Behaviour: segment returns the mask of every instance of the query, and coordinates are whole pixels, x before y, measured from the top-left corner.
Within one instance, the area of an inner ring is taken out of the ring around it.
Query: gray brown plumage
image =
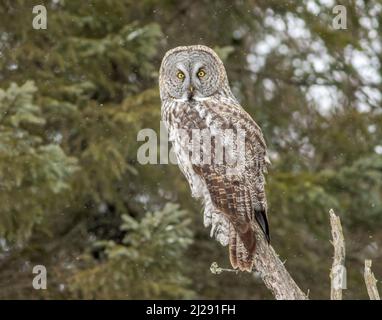
[[[230,261],[233,267],[250,272],[253,266],[253,258],[256,246],[256,238],[254,232],[254,224],[258,223],[269,242],[269,231],[267,219],[267,206],[264,188],[265,183],[264,176],[267,164],[267,148],[260,128],[244,109],[239,104],[230,89],[224,65],[213,50],[204,46],[178,47],[167,52],[162,62],[159,79],[162,108],[162,118],[169,132],[179,166],[187,179],[194,197],[202,198],[205,206],[204,213],[204,226],[211,226],[211,234],[223,245],[229,244]],[[190,154],[195,151],[192,142],[192,133],[195,129],[210,133],[209,149],[200,148],[201,159],[210,158],[209,163],[190,161]],[[244,162],[240,170],[234,170],[238,163],[230,163],[225,157],[222,162],[216,156],[220,142],[224,147],[224,155],[227,157],[244,156]],[[245,133],[245,152],[241,155],[236,144],[240,131]],[[221,132],[228,132],[232,134],[231,141]],[[180,130],[186,133],[186,137],[179,134]]]

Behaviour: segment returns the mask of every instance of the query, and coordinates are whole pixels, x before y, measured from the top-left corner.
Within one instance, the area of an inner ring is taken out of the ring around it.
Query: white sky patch
[[[290,13],[286,14],[287,27],[289,36],[296,39],[307,39],[311,38],[311,34],[309,30],[306,28],[305,21],[301,19]]]
[[[286,29],[286,25],[284,21],[280,16],[274,15],[270,16],[270,15],[264,18],[264,26],[267,27],[271,28],[276,31],[280,32],[284,32]]]
[[[382,96],[380,91],[378,89],[369,87],[360,87],[355,94],[358,100],[357,103],[357,107],[360,112],[370,112],[371,110],[371,106],[379,106],[382,100]]]
[[[262,55],[267,55],[280,44],[280,39],[279,39],[272,35],[267,35],[263,40],[256,44],[254,50],[257,54]]]
[[[233,38],[237,40],[241,39],[245,34],[246,30],[244,28],[240,28],[233,31]]]
[[[372,50],[378,54],[381,54],[382,52],[382,45],[380,41],[377,40],[379,39],[375,39],[375,40],[371,42],[370,47],[371,45]],[[375,31],[376,33],[377,35],[377,31]],[[371,30],[370,32],[372,32]]]
[[[265,65],[266,57],[268,55],[280,45],[280,39],[272,35],[267,35],[264,40],[260,41],[255,45],[254,45],[251,50],[253,52],[247,55],[247,62],[250,70],[255,73],[259,72]]]
[[[279,46],[278,49],[277,48],[279,54],[283,55],[287,55],[289,52],[290,51],[287,45],[283,44]]]
[[[360,76],[365,83],[381,83],[381,77],[378,71],[376,64],[376,60],[371,58],[365,53],[361,51],[354,49],[348,46],[345,50],[345,55],[346,59],[350,60],[350,62],[357,71]]]
[[[265,12],[264,24],[269,30],[264,37],[254,45],[247,57],[248,68],[253,72],[252,79],[256,80],[258,74],[263,70],[268,56],[274,52],[290,58],[281,61],[293,64],[293,77],[300,78],[314,79],[317,83],[306,89],[307,100],[316,106],[321,113],[328,114],[332,108],[341,107],[344,99],[343,93],[334,86],[329,86],[324,83],[324,78],[332,79],[340,83],[347,80],[348,76],[344,71],[331,69],[335,59],[329,52],[323,40],[317,37],[313,38],[311,33],[304,20],[300,18],[296,14],[289,12],[284,15],[276,14],[270,9]],[[360,41],[361,49],[359,50],[349,45],[344,51],[343,59],[345,63],[351,64],[358,74],[364,86],[357,88],[356,96],[358,101],[355,102],[361,112],[371,111],[371,107],[382,103],[382,93],[373,87],[382,82],[382,78],[379,71],[381,67],[377,55],[382,52],[382,44],[378,35],[378,17],[382,11],[382,4],[374,7],[367,12],[363,12],[364,16],[360,18],[360,24],[373,39],[367,38]],[[304,6],[309,12],[317,15],[324,11],[330,11],[338,2],[331,0],[304,0]],[[272,99],[272,90],[266,81],[264,83],[265,97]],[[299,49],[293,47],[288,47],[287,42],[291,37]],[[305,58],[300,56],[298,50],[305,52],[310,52]],[[311,77],[320,74],[324,75],[321,77]]]
[[[314,1],[312,0],[308,0],[306,3],[306,9],[311,13],[315,15],[318,15],[320,12],[320,8],[318,4]]]
[[[315,154],[315,150],[314,146],[310,143],[308,138],[306,137],[305,136],[302,140],[301,146],[300,147],[300,151],[301,155],[302,155],[309,158],[314,158]]]
[[[355,1],[357,6],[363,8],[364,10],[365,6],[364,0],[357,0]]]
[[[368,36],[370,39],[374,39],[378,36],[378,32],[375,30],[370,30],[368,34]]]
[[[365,86],[367,87],[363,87],[362,90],[374,105],[377,105],[381,103],[382,99],[382,95],[379,89]]]
[[[258,73],[263,67],[265,63],[265,57],[256,55],[251,53],[247,55],[247,62],[250,70],[254,73]]]
[[[379,145],[374,148],[374,149],[377,154],[382,154],[382,145]]]
[[[341,70],[341,71],[334,70],[332,73],[333,77],[334,80],[338,82],[342,81],[344,78],[345,76],[346,78],[346,73]]]
[[[356,106],[357,104],[357,108],[359,112],[367,113],[371,111],[371,109],[370,105],[362,101],[357,101]]]
[[[51,134],[50,138],[54,143],[59,144],[62,142],[63,138],[63,137],[62,133],[58,132],[54,132],[56,133]]]
[[[274,93],[276,89],[276,87],[273,81],[269,79],[264,79],[263,81],[263,85],[265,89],[264,95],[266,100],[270,100],[274,97]]]
[[[368,127],[368,132],[371,133],[375,133],[377,129],[377,126],[374,124],[370,125]]]
[[[308,60],[311,64],[312,65],[315,72],[319,73],[323,73],[329,71],[329,67],[331,62],[331,57],[325,52],[324,48],[321,48],[318,53],[308,55]]]
[[[324,115],[328,114],[332,109],[339,105],[339,93],[335,86],[329,86],[311,85],[307,90],[307,95],[308,101],[313,102],[317,107],[319,112]]]
[[[9,251],[10,248],[9,247],[5,238],[0,238],[0,247],[3,252],[5,252]],[[0,256],[1,258],[1,254]]]
[[[147,195],[149,194],[140,194],[136,196],[137,201],[138,201],[143,204],[148,204],[150,199],[151,198]]]
[[[378,16],[382,11],[382,4],[378,3],[376,4],[370,9],[369,10],[370,15],[373,16]]]
[[[334,0],[319,0],[319,2],[320,4],[329,8],[330,8],[334,7],[336,3],[335,2]]]
[[[17,70],[18,69],[18,65],[16,63],[12,63],[8,65],[8,69],[11,71]]]
[[[375,22],[373,21],[374,19],[367,17],[361,17],[359,20],[360,25],[365,28],[371,30],[369,29],[373,29],[375,26]]]

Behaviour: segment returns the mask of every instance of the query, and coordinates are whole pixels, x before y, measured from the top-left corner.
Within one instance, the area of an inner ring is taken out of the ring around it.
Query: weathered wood
[[[286,269],[283,263],[279,258],[272,246],[268,244],[260,227],[256,223],[255,228],[255,233],[257,236],[257,243],[256,252],[253,271],[260,275],[261,279],[277,300],[304,300],[308,299],[307,295],[301,290]],[[221,268],[214,262],[211,266],[211,272],[215,274],[219,274],[226,271],[236,271],[236,270]]]
[[[255,257],[255,268],[259,273],[265,285],[272,293],[275,298],[279,300],[304,300],[308,299],[307,295],[300,289],[285,267],[282,261],[281,261],[271,245],[268,245],[267,241],[263,237],[259,237],[257,247],[257,253]],[[256,233],[259,234],[260,230]]]
[[[372,261],[370,260],[365,260],[364,278],[367,289],[368,294],[370,298],[370,300],[381,300],[379,294],[377,287],[377,281],[374,275],[371,270]]]
[[[329,212],[330,216],[330,221],[332,237],[332,241],[331,242],[334,247],[334,254],[332,266],[330,274],[331,284],[331,300],[342,300],[342,289],[345,288],[346,280],[345,257],[345,243],[341,223],[340,219],[331,208]]]
[[[259,274],[264,283],[276,299],[283,300],[305,300],[309,298],[298,286],[289,273],[273,248],[267,242],[259,226],[255,224],[255,233],[257,236],[257,246],[254,266],[256,274]],[[334,248],[334,254],[332,266],[330,274],[331,284],[331,300],[342,300],[342,290],[346,288],[346,279],[345,258],[346,248],[340,219],[331,208],[329,212],[332,238],[331,242]],[[375,300],[381,300],[376,285],[377,281],[371,271],[371,260],[365,260],[365,267],[364,276],[367,289],[370,299]],[[211,272],[215,274],[219,274],[226,271],[233,272],[237,272],[237,270],[220,268],[215,262],[211,266]]]

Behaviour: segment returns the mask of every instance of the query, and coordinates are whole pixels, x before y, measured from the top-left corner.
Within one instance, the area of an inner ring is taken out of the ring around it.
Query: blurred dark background
[[[380,0],[350,1],[308,0],[304,1],[248,0],[217,1],[131,0],[54,0],[48,1],[0,0],[0,298],[90,299],[188,298],[211,299],[268,299],[273,297],[253,274],[223,273],[215,276],[209,269],[214,260],[222,267],[229,267],[227,250],[209,237],[209,230],[202,228],[202,206],[190,196],[188,185],[175,165],[139,165],[136,152],[143,142],[137,142],[137,132],[143,128],[152,128],[159,133],[160,105],[157,78],[161,59],[167,50],[179,45],[204,44],[214,48],[225,62],[231,86],[240,102],[261,126],[270,150],[272,166],[267,177],[267,186],[272,244],[299,286],[314,299],[329,299],[330,289],[329,274],[333,255],[328,212],[331,207],[341,216],[346,243],[347,288],[344,298],[368,298],[363,279],[364,258],[373,259],[373,269],[377,278],[382,279],[382,110],[381,106],[382,4]],[[48,274],[47,290],[32,289],[32,267],[38,264],[46,266]],[[47,30],[37,30],[32,27],[33,7],[43,3],[47,10]],[[340,3],[346,7],[346,29],[333,29],[333,7]]]

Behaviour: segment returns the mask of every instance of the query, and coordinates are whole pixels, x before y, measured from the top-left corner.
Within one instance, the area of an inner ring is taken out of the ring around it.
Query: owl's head
[[[199,45],[193,46],[185,46],[177,47],[168,51],[163,58],[160,70],[159,82],[162,100],[168,98],[182,101],[191,100],[201,100],[209,97],[228,87],[228,82],[225,69],[221,60],[213,50],[205,46]]]

